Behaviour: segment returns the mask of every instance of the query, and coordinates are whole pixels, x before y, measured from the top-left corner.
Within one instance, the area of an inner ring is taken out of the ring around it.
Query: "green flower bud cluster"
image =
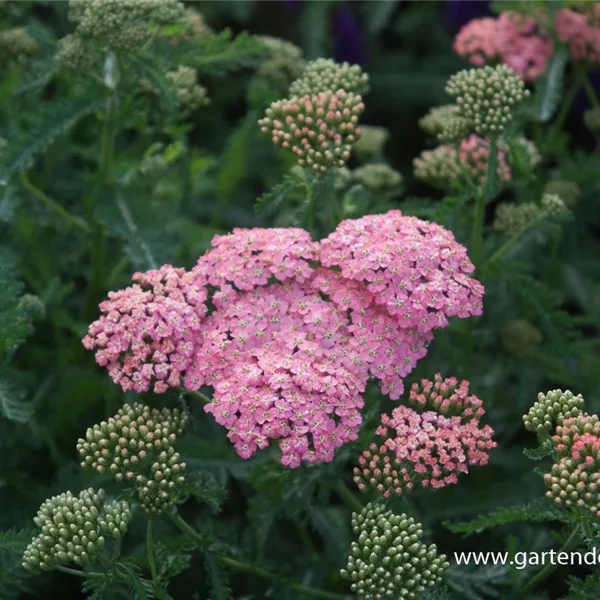
[[[422,542],[423,531],[422,526],[413,519],[404,514],[396,515],[379,504],[370,503],[359,513],[352,513],[352,528],[359,541],[352,543],[346,569],[341,570],[342,577],[351,580],[351,590],[364,600],[410,600],[440,581],[444,570],[449,566],[445,556],[438,553],[435,544],[428,546]]]
[[[131,520],[131,511],[128,502],[116,500],[103,506],[105,490],[89,488],[75,497],[70,491],[47,499],[41,506],[34,520],[35,524],[42,529],[41,534],[34,538],[25,551],[22,565],[29,570],[49,570],[57,566],[73,562],[79,565],[84,565],[93,561],[96,556],[102,552],[105,544],[105,536],[118,539],[124,535]]]
[[[565,419],[577,417],[583,413],[584,399],[580,394],[576,396],[570,391],[564,391],[558,389],[549,391],[545,394],[541,393],[538,394],[538,399],[523,418],[524,425],[527,430],[540,434],[549,434],[557,425],[561,425]]]
[[[310,167],[318,172],[324,172],[333,167],[343,167],[350,156],[351,146],[359,137],[361,132],[357,125],[359,117],[365,107],[360,96],[345,92],[342,88],[336,92],[325,92],[273,102],[259,122],[262,132],[271,135],[273,142],[297,155],[299,166]]]
[[[364,73],[359,65],[351,65],[346,62],[340,64],[331,59],[319,58],[307,64],[300,78],[292,83],[289,90],[291,96],[313,95],[328,91],[335,92],[341,89],[347,93],[363,95],[369,91],[369,76]]]
[[[517,237],[521,234],[536,221],[544,216],[544,211],[537,204],[530,202],[520,204],[506,203],[501,203],[497,208],[493,225],[495,230],[509,237]]]
[[[30,294],[24,294],[19,301],[19,309],[27,313],[29,318],[36,320],[44,318],[46,311],[44,303],[38,296]]]
[[[176,0],[71,0],[69,4],[69,19],[76,26],[75,34],[84,40],[92,39],[104,44],[117,51],[131,52],[137,50],[146,41],[150,38],[157,26],[184,21],[185,17],[185,11],[183,5]]]
[[[101,473],[107,472],[112,474],[117,481],[131,482],[136,488],[143,506],[148,512],[153,514],[166,509],[176,501],[178,488],[184,483],[183,472],[185,468],[185,463],[180,462],[180,455],[174,451],[173,447],[178,435],[183,432],[188,420],[187,414],[177,409],[152,409],[138,403],[121,408],[115,416],[87,430],[85,439],[78,439],[77,449],[82,459],[82,466],[92,468]]]
[[[577,184],[573,182],[565,180],[554,180],[547,183],[544,189],[544,194],[549,194],[558,195],[563,201],[568,208],[573,208],[577,203],[581,194],[581,190]]]
[[[383,149],[390,135],[389,131],[382,127],[365,125],[361,127],[361,136],[353,146],[353,152],[362,163],[377,158],[383,154]]]
[[[564,202],[561,197],[555,194],[549,194],[547,193],[542,196],[541,205],[544,211],[547,216],[555,216],[566,213],[568,210]]]
[[[458,106],[449,104],[432,108],[426,115],[419,120],[419,125],[425,132],[433,137],[439,136],[442,132],[446,122],[454,117],[460,116]]]
[[[504,349],[510,354],[520,359],[528,359],[532,358],[536,355],[538,347],[542,340],[542,335],[540,331],[528,321],[523,319],[515,319],[506,324],[502,332],[501,338]]]
[[[195,111],[210,104],[206,88],[197,84],[197,72],[192,68],[181,65],[176,70],[167,72],[166,77],[172,84],[175,88],[178,102],[182,116],[188,116]]]
[[[147,478],[141,475],[136,478],[141,505],[148,514],[153,515],[168,511],[172,506],[181,488],[185,482],[184,470],[186,465],[181,462],[181,456],[170,446],[168,449],[160,453],[155,461],[151,466],[151,477]]]
[[[393,190],[399,188],[403,179],[400,173],[387,164],[383,163],[373,163],[360,166],[352,172],[353,179],[365,187],[375,192],[380,192]]]
[[[67,70],[86,70],[91,68],[99,61],[99,55],[90,43],[74,34],[69,34],[58,41],[56,54],[55,55],[55,60],[59,68]]]
[[[333,178],[334,186],[337,191],[341,191],[345,189],[351,183],[353,175],[351,171],[347,167],[333,168]]]
[[[257,75],[269,81],[275,89],[286,93],[292,81],[299,78],[306,66],[306,62],[303,57],[301,49],[295,45],[285,40],[279,38],[268,36],[257,36],[257,38],[265,47],[269,51],[260,64],[257,70]]]
[[[438,136],[438,141],[445,143],[454,143],[459,142],[469,135],[471,128],[469,122],[461,116],[456,115],[452,116],[449,116],[444,119],[441,125],[441,130]]]
[[[26,29],[20,28],[13,28],[0,31],[0,63],[4,65],[15,64],[21,64],[27,61],[33,55],[37,52],[38,46],[37,42],[30,36]]]
[[[460,169],[457,160],[457,154],[455,149],[449,145],[443,145],[431,150],[423,151],[420,156],[413,161],[414,171],[414,176],[421,181],[439,189],[446,190],[450,181],[460,177]]]
[[[514,107],[529,96],[529,91],[525,89],[525,84],[515,73],[511,68],[505,65],[499,65],[495,67],[486,66],[478,69],[470,69],[461,71],[450,78],[446,87],[446,92],[454,98],[458,107],[460,116],[466,120],[470,128],[478,134],[486,136],[492,136],[500,134],[512,119]]]

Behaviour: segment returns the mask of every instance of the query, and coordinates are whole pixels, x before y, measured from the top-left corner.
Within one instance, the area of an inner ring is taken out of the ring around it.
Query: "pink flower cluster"
[[[492,439],[493,431],[489,425],[481,426],[480,419],[484,413],[481,400],[473,395],[468,395],[469,381],[463,381],[459,384],[455,378],[442,379],[438,373],[434,382],[424,380],[420,384],[413,384],[408,403],[419,409],[435,409],[419,412],[410,406],[400,406],[394,409],[391,416],[383,415],[381,425],[375,432],[386,440],[380,445],[374,443],[360,456],[358,465],[354,470],[354,478],[360,491],[376,490],[385,497],[410,490],[416,485],[437,489],[457,482],[459,473],[468,473],[469,466],[486,465],[489,458],[489,450],[497,445]]]
[[[483,285],[468,275],[474,270],[464,247],[456,242],[452,233],[437,225],[395,212],[344,222],[327,238],[317,243],[302,229],[235,229],[232,234],[214,237],[212,247],[189,272],[166,265],[157,271],[134,275],[134,286],[112,294],[100,306],[103,315],[91,325],[83,342],[86,348],[96,351],[96,359],[125,390],[165,392],[166,388],[183,386],[190,390],[212,385],[215,394],[206,408],[226,430],[239,455],[246,458],[279,439],[283,463],[294,468],[302,462],[331,461],[336,448],[356,438],[361,421],[362,395],[369,377],[378,378],[393,399],[403,392],[403,379],[425,354],[435,328],[446,327],[449,318],[482,314]]]
[[[488,161],[490,150],[488,142],[483,138],[473,134],[461,142],[459,149],[459,161],[467,170],[470,176],[478,183],[482,183],[485,179],[487,175]],[[509,183],[513,175],[506,159],[506,154],[507,148],[501,148],[498,153],[497,164],[497,174],[498,180],[502,183]]]
[[[535,81],[545,70],[554,50],[550,31],[551,27],[560,41],[568,44],[572,59],[600,63],[600,4],[590,3],[578,10],[568,9],[558,10],[553,23],[548,22],[543,25],[543,14],[539,20],[508,11],[501,14],[496,18],[475,19],[466,24],[455,37],[454,48],[458,54],[467,58],[472,65],[481,66],[492,62],[501,62],[507,64],[525,81]]]

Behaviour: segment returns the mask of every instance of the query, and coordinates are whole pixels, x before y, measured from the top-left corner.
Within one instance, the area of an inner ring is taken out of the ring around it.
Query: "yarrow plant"
[[[193,8],[175,0],[73,0],[68,3],[0,3],[0,111],[0,431],[0,599],[13,600],[79,593],[63,579],[68,574],[90,600],[199,597],[220,600],[250,598],[357,600],[479,600],[482,596],[598,598],[600,571],[578,580],[562,565],[515,569],[451,565],[439,548],[483,551],[562,543],[562,551],[598,547],[600,424],[583,398],[598,391],[600,311],[597,255],[598,102],[591,66],[598,62],[598,7],[578,2],[491,4],[496,16],[458,26],[454,49],[471,64],[441,83],[452,60],[445,30],[465,3],[393,3],[371,15],[343,3],[287,3],[256,13],[258,3],[199,3]],[[521,452],[522,426],[537,436],[538,446]],[[472,541],[447,534],[475,534],[500,524],[504,527]],[[263,36],[241,31],[258,22]]]

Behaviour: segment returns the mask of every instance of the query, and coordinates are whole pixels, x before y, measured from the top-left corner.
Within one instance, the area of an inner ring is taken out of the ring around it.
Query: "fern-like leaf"
[[[254,65],[260,56],[265,53],[265,47],[253,36],[243,32],[234,37],[232,30],[226,29],[216,35],[207,36],[196,41],[187,47],[186,55],[180,61],[195,68],[201,72],[216,75],[222,74],[230,71]]]
[[[33,403],[27,399],[28,393],[21,383],[18,376],[14,371],[5,368],[0,370],[0,415],[13,422],[26,423],[33,416],[34,408]]]
[[[226,573],[221,568],[217,561],[216,557],[211,552],[205,552],[205,561],[207,572],[209,577],[211,600],[233,600],[233,597]]]
[[[16,600],[22,596],[26,589],[26,581],[29,575],[24,569],[21,564],[23,554],[26,547],[31,540],[32,536],[32,530],[18,530],[13,528],[7,531],[0,532],[0,597],[3,600]]]
[[[289,198],[290,194],[297,189],[306,185],[300,178],[294,175],[286,175],[282,183],[277,185],[257,199],[255,205],[255,212],[262,212],[266,217],[271,216],[277,212],[286,202]]]
[[[448,529],[455,533],[471,534],[480,532],[494,527],[511,523],[528,521],[529,522],[563,521],[567,520],[565,513],[559,510],[545,499],[540,500],[532,503],[509,507],[505,507],[491,513],[477,517],[470,521],[454,523],[446,522],[444,524]]]
[[[5,181],[14,173],[21,172],[29,168],[33,163],[36,155],[47,149],[53,142],[72,128],[79,120],[103,106],[104,100],[98,100],[97,95],[81,99],[64,99],[42,103],[35,115],[34,121],[27,124],[26,128],[18,136],[11,136],[11,140],[4,152],[0,154],[0,179]]]

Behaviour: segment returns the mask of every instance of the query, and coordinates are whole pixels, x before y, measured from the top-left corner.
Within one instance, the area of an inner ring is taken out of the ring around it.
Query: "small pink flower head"
[[[486,139],[476,135],[472,135],[461,142],[459,152],[459,159],[466,169],[473,180],[478,183],[484,183],[487,173],[489,154],[489,144]],[[511,181],[511,171],[506,159],[506,148],[500,148],[498,153],[497,174],[499,180],[503,185]]]
[[[481,400],[473,394],[469,395],[469,382],[464,380],[459,383],[455,377],[443,379],[438,372],[435,377],[433,382],[426,379],[412,385],[409,396],[409,405],[414,408],[422,410],[431,409],[445,416],[460,416],[463,421],[480,420],[485,413]]]
[[[326,91],[298,96],[294,96],[290,99],[274,102],[259,122],[262,132],[271,136],[275,144],[292,152],[298,159],[298,164],[303,167],[310,167],[319,172],[324,172],[333,167],[343,167],[350,156],[351,146],[360,138],[360,130],[357,125],[364,108],[361,96],[341,89],[335,91]]]
[[[191,362],[195,340],[207,311],[205,279],[169,265],[165,265],[158,270],[134,274],[132,278],[137,283],[126,289],[109,293],[108,299],[100,304],[102,316],[91,324],[83,341],[84,348],[96,351],[96,362],[101,366],[105,366],[113,379],[125,391],[145,392],[151,389],[160,394],[170,387],[178,387],[183,374]]]
[[[489,458],[489,451],[497,445],[492,439],[493,431],[489,425],[481,426],[476,415],[469,419],[466,415],[468,408],[459,416],[448,416],[432,411],[419,412],[407,406],[399,406],[393,410],[391,417],[383,414],[382,423],[376,433],[384,438],[384,442],[378,447],[374,444],[362,456],[354,470],[355,482],[365,490],[379,490],[383,495],[400,494],[416,485],[436,489],[457,483],[459,474],[469,472],[469,467],[486,465]],[[463,405],[469,405],[464,385],[460,393]],[[480,401],[474,397],[474,406],[479,406]]]

